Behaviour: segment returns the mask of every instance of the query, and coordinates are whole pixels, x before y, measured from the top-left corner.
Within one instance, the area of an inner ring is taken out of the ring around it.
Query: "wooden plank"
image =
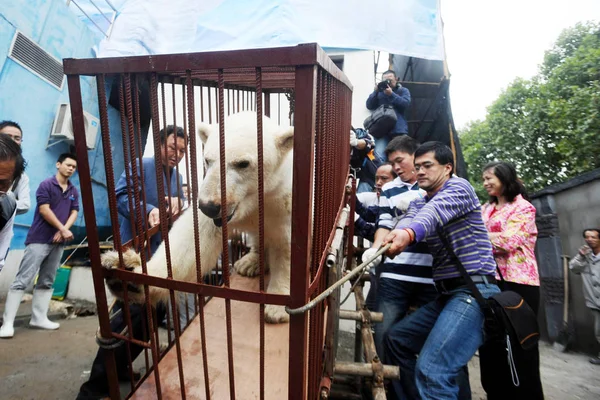
[[[259,399],[259,304],[231,301],[234,365],[236,399]],[[214,298],[205,306],[205,320],[211,399],[229,399],[229,380],[226,344],[225,303],[221,298]],[[287,397],[288,389],[288,356],[289,324],[266,324],[265,329],[265,399],[283,399]],[[206,399],[201,347],[199,321],[196,317],[181,336],[181,345],[187,399]],[[173,347],[159,364],[162,393],[162,398],[166,400],[181,398],[176,351]],[[157,399],[154,375],[150,374],[132,396],[131,399]],[[247,278],[236,274],[231,276],[231,287],[251,291],[258,291],[259,280],[255,278]]]

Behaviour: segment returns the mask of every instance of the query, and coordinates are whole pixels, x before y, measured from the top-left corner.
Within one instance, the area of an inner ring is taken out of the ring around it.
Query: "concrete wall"
[[[560,240],[562,245],[563,253],[572,257],[576,254],[579,247],[585,244],[582,235],[582,230],[586,228],[600,228],[600,180],[596,180],[559,193],[554,195],[559,223]],[[593,321],[591,313],[585,305],[585,301],[583,297],[583,284],[580,276],[570,273],[569,278],[569,284],[571,303],[569,307],[572,319],[575,323],[576,346],[583,351],[596,354],[600,351],[600,347],[596,341],[593,332]]]
[[[333,56],[343,56],[344,61],[343,66],[343,72],[349,79],[353,86],[352,107],[352,125],[356,128],[362,128],[364,119],[370,115],[370,111],[366,107],[366,100],[373,91],[374,84],[375,84],[373,72],[374,66],[373,51],[345,51],[327,50],[328,55]],[[379,66],[380,72],[385,71],[388,66],[386,55],[381,54]],[[378,73],[378,79],[382,78]]]
[[[561,259],[561,255],[572,257],[576,254],[579,247],[585,244],[582,235],[583,229],[592,227],[596,228],[600,227],[600,180],[596,179],[555,193],[551,193],[536,197],[532,202],[537,210],[537,219],[540,235],[538,239],[537,254],[542,282],[542,298],[543,304],[540,311],[542,315],[541,321],[550,340],[554,340],[555,336],[562,325],[563,303],[547,301],[553,296],[547,295],[553,289],[549,283],[558,284],[558,289],[562,289],[563,269]],[[593,319],[589,310],[585,305],[583,294],[583,284],[580,276],[569,272],[568,276],[569,286],[569,320],[574,329],[574,340],[571,347],[576,350],[592,354],[596,354],[600,351],[600,347],[595,338],[592,325]]]
[[[35,208],[35,191],[41,181],[54,174],[56,160],[61,153],[70,151],[69,143],[63,141],[47,149],[47,143],[58,105],[69,102],[66,79],[61,91],[45,81],[8,57],[10,46],[16,31],[20,31],[50,54],[59,60],[66,58],[86,58],[95,57],[92,49],[101,39],[98,32],[90,30],[66,5],[64,0],[32,0],[22,1],[0,0],[0,94],[0,120],[14,120],[23,127],[23,153],[29,164],[26,171],[30,179],[32,209],[27,213],[16,218],[15,236],[11,245],[11,249],[22,249],[28,229],[32,222]],[[97,117],[98,111],[95,78],[83,77],[81,81],[82,98],[84,109]],[[105,182],[102,164],[98,165],[98,161],[102,161],[102,153],[98,146],[101,135],[97,135],[97,150],[90,150],[88,155],[94,181]],[[109,225],[105,202],[106,192],[100,183],[94,187],[97,207],[98,225]],[[83,213],[80,214],[75,226],[83,228]],[[77,175],[72,180],[79,187],[79,179]],[[113,123],[118,130],[115,134],[120,135],[119,123]],[[117,168],[123,170],[122,162]]]

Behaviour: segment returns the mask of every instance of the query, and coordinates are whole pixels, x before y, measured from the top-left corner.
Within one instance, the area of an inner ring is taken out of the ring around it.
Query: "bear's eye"
[[[244,169],[250,166],[250,162],[246,160],[242,160],[240,161],[234,162],[234,167],[238,169]]]

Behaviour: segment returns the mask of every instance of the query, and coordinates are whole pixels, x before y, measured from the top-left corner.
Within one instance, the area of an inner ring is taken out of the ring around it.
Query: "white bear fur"
[[[290,277],[291,220],[292,167],[293,127],[282,128],[265,116],[263,124],[264,214],[264,238],[266,263],[270,271],[270,280],[267,293],[289,294]],[[258,225],[257,130],[256,125],[257,117],[255,112],[240,112],[225,119],[227,210],[231,218],[228,223],[229,232],[234,229],[248,233],[251,251],[235,264],[235,270],[244,275],[252,276],[258,274]],[[174,224],[169,233],[170,254],[174,279],[197,282],[193,226],[193,210],[190,206]],[[206,175],[198,190],[199,203],[221,203],[219,148],[219,126],[202,124],[198,129],[198,134],[204,145],[204,155]],[[202,274],[206,275],[214,268],[222,248],[221,229],[208,217],[198,210]],[[163,241],[147,265],[148,273],[155,276],[167,277],[165,245]],[[290,318],[282,306],[266,305],[265,310],[265,320],[272,323],[285,322]],[[125,268],[141,273],[140,255],[130,250],[124,254]],[[119,268],[118,252],[109,252],[102,255],[102,265],[107,268]],[[151,301],[155,303],[168,299],[168,290],[156,287],[149,287]],[[143,289],[140,294],[129,292],[129,298],[136,302],[143,302]],[[241,162],[248,162],[248,166],[240,169]],[[119,285],[109,285],[113,289]]]

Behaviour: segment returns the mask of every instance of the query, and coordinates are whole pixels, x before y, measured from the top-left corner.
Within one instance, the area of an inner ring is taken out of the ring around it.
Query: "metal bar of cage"
[[[143,151],[135,139],[140,139],[138,90],[131,91],[131,86],[138,88],[138,75],[149,74],[151,79],[152,127],[155,150],[154,154],[159,192],[163,193],[162,172],[158,168],[160,156],[159,117],[161,109],[163,127],[167,125],[166,113],[165,82],[182,86],[183,120],[184,130],[193,148],[186,157],[186,175],[191,194],[194,219],[198,219],[198,186],[195,132],[194,88],[199,86],[201,121],[207,105],[209,124],[215,118],[219,125],[221,171],[226,170],[225,125],[225,100],[228,114],[236,110],[256,110],[258,128],[257,145],[259,161],[259,215],[264,213],[262,158],[262,117],[271,115],[271,94],[291,89],[293,103],[289,115],[295,126],[293,164],[291,278],[289,295],[267,293],[265,289],[264,218],[260,218],[258,239],[260,279],[258,292],[229,287],[229,266],[237,258],[234,254],[230,260],[228,249],[230,237],[227,226],[226,177],[221,173],[222,265],[224,288],[202,283],[199,244],[201,240],[195,221],[194,250],[196,254],[197,282],[174,280],[170,257],[168,227],[178,216],[167,210],[164,203],[171,201],[171,189],[166,199],[159,199],[161,225],[153,231],[140,226],[144,218],[138,215],[133,220],[133,246],[139,251],[149,236],[158,230],[162,235],[166,252],[167,277],[147,275],[146,262],[150,259],[141,253],[142,275],[121,269],[111,270],[101,269],[99,261],[99,247],[93,260],[95,285],[102,286],[102,278],[118,279],[144,286],[146,298],[153,363],[152,367],[158,398],[162,396],[157,338],[149,301],[148,287],[167,288],[175,330],[174,350],[177,354],[180,397],[185,398],[186,390],[180,339],[181,334],[175,306],[175,291],[197,294],[204,365],[203,370],[207,398],[209,381],[204,334],[203,309],[205,295],[223,298],[226,305],[227,345],[228,351],[230,399],[236,396],[232,337],[231,300],[258,303],[260,307],[260,371],[259,394],[261,399],[265,397],[265,330],[264,312],[265,304],[284,305],[294,308],[300,307],[326,287],[328,274],[324,272],[324,253],[329,247],[345,190],[348,161],[346,138],[349,127],[351,87],[347,79],[333,64],[317,45],[312,44],[286,48],[236,51],[94,60],[65,60],[65,71],[70,82],[79,82],[80,75],[110,75],[122,80],[120,87],[122,109],[124,148],[131,163],[131,179],[137,179],[136,159],[141,159]],[[322,371],[326,304],[322,303],[309,314],[291,316],[289,327],[288,398],[293,399],[317,398]],[[132,202],[143,201],[144,188],[135,184],[129,195]],[[117,337],[109,329],[107,315],[100,315],[102,337]],[[80,132],[74,122],[76,141],[86,143],[81,121]],[[83,191],[86,176],[82,178],[82,195],[92,199],[92,206],[86,207],[93,216],[93,200],[90,191]],[[172,86],[173,121],[176,126],[176,91]],[[80,85],[70,90],[71,99],[81,98]],[[117,244],[116,248],[121,252],[129,243]],[[213,116],[211,103],[216,100],[218,105]],[[281,114],[280,97],[278,93],[277,113]],[[103,141],[107,140],[108,130],[103,128]],[[136,341],[129,335],[123,338],[132,343]],[[158,85],[160,89],[162,105],[158,100]],[[177,183],[177,193],[182,189]],[[203,104],[207,95],[208,105]]]

